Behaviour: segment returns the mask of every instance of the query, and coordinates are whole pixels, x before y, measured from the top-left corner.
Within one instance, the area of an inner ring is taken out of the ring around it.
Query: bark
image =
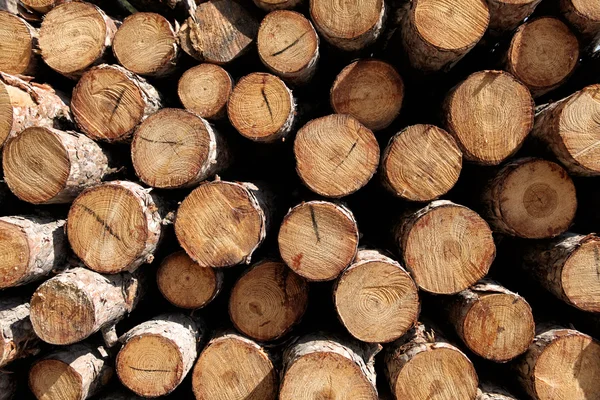
[[[517,398],[515,397],[502,387],[497,386],[488,382],[481,382],[480,387],[476,400],[517,400]]]
[[[0,367],[3,367],[15,360],[37,355],[40,350],[40,342],[34,332],[29,318],[30,314],[30,306],[26,299],[19,298],[5,298],[0,303]]]
[[[7,12],[0,11],[0,22],[3,26],[0,36],[3,42],[3,51],[0,57],[0,68],[3,72],[11,74],[32,75],[36,72],[39,59],[39,51],[38,42],[39,34],[38,29],[33,27],[26,21],[18,16],[18,12],[16,9],[16,1],[14,1],[14,6],[5,3],[4,6],[0,1],[0,9],[7,6]]]
[[[560,5],[562,14],[572,27],[580,33],[585,40],[592,40],[600,31],[600,19],[598,15],[599,6],[592,2],[587,10],[582,10],[576,6],[574,0],[560,0]],[[579,7],[587,2],[579,1]]]
[[[16,15],[18,14],[18,0],[0,0],[0,10],[4,10]]]
[[[490,11],[490,17],[489,30],[494,34],[501,34],[512,31],[520,25],[524,19],[530,16],[541,1],[542,0],[528,0],[524,2],[517,2],[502,0],[486,0]]]

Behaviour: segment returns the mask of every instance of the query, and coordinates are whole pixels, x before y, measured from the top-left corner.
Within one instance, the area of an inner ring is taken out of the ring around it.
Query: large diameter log
[[[303,2],[303,0],[253,0],[255,5],[260,8],[268,12],[276,10],[287,9],[292,9],[294,8]]]
[[[376,171],[379,161],[380,152],[378,143],[372,132],[353,117],[348,115],[332,114],[327,116],[315,119],[309,122],[298,131],[294,144],[294,154],[296,161],[296,169],[301,179],[308,188],[324,197],[339,198],[354,193],[368,183]]]
[[[586,39],[593,39],[600,31],[600,6],[597,2],[584,0],[561,0],[560,5],[562,14],[569,23],[576,30]]]
[[[0,218],[0,289],[22,285],[41,279],[55,270],[63,268],[67,254],[67,243],[64,231],[65,220],[54,220],[29,216],[9,216]]]
[[[134,309],[141,295],[141,289],[138,279],[133,275],[125,273],[116,275],[104,276],[84,268],[75,268],[66,271],[43,283],[35,292],[31,301],[31,321],[36,335],[45,342],[60,345],[72,344],[84,339],[103,328],[113,325]]]
[[[277,373],[269,356],[261,346],[249,339],[234,333],[223,333],[217,335],[209,342],[200,355],[195,365],[192,380],[192,387],[196,400],[210,400],[214,399],[227,400],[243,399],[248,400],[276,400],[278,391],[278,380]]]
[[[26,300],[19,298],[5,298],[0,301],[0,367],[3,367],[15,360],[32,356],[38,354],[40,350],[40,342],[34,331],[30,321],[30,305]]]
[[[263,261],[258,263],[244,273],[235,284],[231,291],[229,302],[229,313],[232,321],[237,330],[254,339],[262,342],[278,339],[291,330],[301,319],[306,309],[308,301],[308,285],[306,281],[288,268],[284,263],[272,261]]]
[[[484,208],[484,215],[494,230],[515,236],[531,239],[547,238],[556,236],[566,231],[573,221],[577,208],[577,201],[575,187],[571,179],[565,170],[557,164],[545,160],[533,158],[521,158],[510,162],[497,172],[486,188],[482,197]]]
[[[223,68],[214,64],[204,63],[191,68],[183,73],[178,83],[178,96],[184,108],[204,118],[211,120],[217,120],[226,117],[226,106],[233,88],[234,83],[230,74]]]
[[[159,316],[136,326],[122,336],[123,346],[116,357],[116,371],[121,382],[129,389],[142,397],[156,397],[165,395],[173,391],[183,380],[191,369],[197,356],[197,346],[203,335],[199,326],[192,318],[179,314]]]
[[[489,27],[490,31],[499,34],[512,31],[518,27],[524,19],[530,16],[541,1],[542,0],[487,0],[490,13],[490,18]]]
[[[417,321],[420,305],[417,287],[407,271],[397,262],[373,250],[361,250],[352,264],[344,271],[336,282],[334,289],[334,300],[337,313],[342,323],[354,337],[364,342],[377,343],[386,343],[397,339],[406,333]]]
[[[17,379],[15,376],[15,374],[9,371],[0,371],[0,400],[12,400],[16,394],[17,388]]]
[[[313,201],[300,204],[291,209],[285,217],[280,228],[278,237],[279,251],[283,260],[297,274],[311,281],[325,281],[334,279],[352,262],[357,252],[359,234],[356,221],[351,211],[344,206],[324,201]]]
[[[432,125],[419,124],[410,126],[399,132],[391,138],[383,154],[381,164],[381,175],[384,186],[395,195],[406,200],[423,202],[433,200],[448,192],[457,182],[462,169],[462,153],[454,138],[444,130]]]
[[[484,165],[497,165],[512,155],[518,150],[533,127],[534,119],[534,102],[528,89],[508,73],[500,71],[480,71],[471,75],[452,90],[446,98],[444,106],[446,125],[447,131],[454,136],[466,159]]]
[[[2,43],[2,52],[0,55],[0,70],[12,74],[32,75],[35,71],[38,50],[37,48],[38,30],[21,18],[7,11],[0,11],[0,43]]]
[[[469,287],[486,275],[495,257],[496,250],[491,231],[487,223],[478,214],[466,207],[444,200],[437,200],[418,210],[405,216],[398,226],[396,239],[401,250],[404,264],[410,271],[418,286],[425,291],[437,294],[454,294]]]
[[[140,77],[117,65],[108,65],[104,64],[93,68],[84,73],[73,91],[71,106],[74,118],[82,131],[92,139],[110,142],[119,141],[128,141],[135,128],[141,121],[161,108],[162,104],[160,96],[156,89]]]

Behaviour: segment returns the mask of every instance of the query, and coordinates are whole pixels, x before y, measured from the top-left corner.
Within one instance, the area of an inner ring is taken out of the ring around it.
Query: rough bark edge
[[[533,0],[529,3],[517,4],[512,4],[502,0],[487,0],[488,7],[490,12],[490,18],[489,29],[492,34],[499,35],[503,33],[515,30],[520,25],[523,20],[532,14],[541,1],[542,0]]]
[[[41,350],[40,346],[41,342],[34,333],[29,317],[30,313],[30,306],[28,300],[21,298],[7,298],[0,302],[0,339],[4,344],[4,353],[0,353],[0,367],[3,367],[15,360],[37,355]]]

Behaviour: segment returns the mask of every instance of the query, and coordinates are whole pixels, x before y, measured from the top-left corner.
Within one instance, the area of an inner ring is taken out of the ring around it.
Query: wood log
[[[0,218],[0,289],[22,285],[39,280],[56,270],[64,268],[67,254],[67,243],[64,231],[65,220],[59,219],[57,220],[32,216],[9,216]]]
[[[399,114],[402,106],[404,95],[404,82],[393,66],[385,62],[373,59],[364,59],[353,62],[347,66],[337,75],[330,92],[330,102],[335,113],[342,114],[348,114],[354,117],[361,123],[373,131],[381,130],[389,126]]]
[[[392,391],[396,399],[419,400],[427,398],[439,400],[452,400],[457,399],[474,400],[477,394],[478,378],[472,363],[462,351],[447,342],[436,332],[426,325],[419,323],[404,336],[391,345],[386,352],[384,365],[386,376]]]
[[[486,382],[481,382],[480,387],[476,400],[516,400],[518,399],[503,388]]]
[[[231,400],[239,399],[252,400],[276,400],[278,391],[278,380],[277,373],[269,356],[261,346],[249,339],[234,333],[223,333],[217,335],[209,342],[200,355],[195,365],[192,380],[192,387],[196,400],[208,400],[212,399]]]
[[[335,279],[352,261],[357,253],[359,234],[356,221],[351,211],[342,205],[323,201],[311,201],[302,203],[292,208],[284,218],[279,231],[278,240],[280,255],[285,262],[294,272],[310,281],[325,281]]]
[[[600,374],[600,343],[591,337],[585,334],[572,329],[551,329],[539,332],[529,349],[516,365],[515,369],[521,386],[532,399],[537,400],[565,399],[576,400],[582,400],[592,398],[597,395],[597,378]]]
[[[292,9],[296,7],[304,1],[302,0],[254,0],[254,4],[265,11],[270,12],[275,10],[288,9]]]
[[[142,12],[133,14],[126,18],[116,32],[112,45],[113,54],[120,64],[129,70],[137,74],[159,77],[163,77],[174,72],[179,55],[178,39],[174,28],[166,18],[159,14]]]
[[[0,70],[10,74],[32,75],[35,71],[38,57],[37,56],[39,49],[37,48],[38,34],[38,30],[23,19],[13,13],[6,11],[0,11],[0,43],[2,43],[2,51],[0,55]]]
[[[204,63],[191,68],[184,73],[179,80],[178,87],[178,95],[181,102],[185,108],[208,120],[218,120],[226,117],[226,106],[233,88],[234,82],[231,76],[226,70],[219,66],[207,63]]]
[[[188,195],[179,207],[175,224],[175,232],[179,242],[189,256],[202,267],[226,267],[243,263],[250,264],[252,253],[256,250],[265,238],[267,226],[270,220],[270,212],[265,201],[264,192],[252,183],[239,183],[216,180],[202,184]]]
[[[66,271],[45,282],[37,288],[31,300],[31,321],[36,335],[45,342],[52,344],[63,345],[75,343],[84,339],[103,328],[110,327],[134,309],[142,294],[142,288],[136,275],[124,274],[105,276],[83,268],[76,268]]]
[[[533,96],[538,97],[562,85],[570,76],[576,68],[579,58],[579,43],[577,38],[563,22],[553,17],[543,17],[526,23],[519,27],[512,39],[507,55],[505,69],[530,89]]]
[[[348,331],[356,338],[362,341],[372,343],[386,343],[397,339],[406,333],[417,321],[420,305],[417,287],[407,271],[397,262],[375,250],[360,250],[352,264],[344,271],[336,282],[333,290],[335,306],[338,316]]]
[[[534,103],[529,90],[512,76],[504,72],[487,70],[474,73],[450,91],[446,98],[444,105],[446,130],[454,136],[466,159],[484,165],[497,165],[512,155],[518,150],[533,127],[534,119]]]
[[[4,145],[2,162],[6,182],[13,193],[22,200],[35,204],[70,203],[82,190],[100,183],[105,176],[114,170],[109,168],[107,153],[99,146],[85,135],[72,131],[63,131],[47,127],[29,127],[16,136],[8,139]]]
[[[353,2],[337,3],[332,0],[310,0],[310,16],[318,31],[327,42],[345,51],[356,51],[374,43],[379,36],[383,28],[383,22],[385,14],[385,5],[383,0],[364,0]]]
[[[167,189],[193,186],[217,173],[222,171],[227,164],[227,155],[224,146],[224,141],[206,120],[189,111],[172,108],[164,108],[144,120],[136,130],[134,134],[131,146],[131,155],[136,174],[146,184],[153,187]]]
[[[218,295],[222,288],[223,282],[223,271],[218,269],[207,267],[201,267],[196,263],[183,251],[179,251],[166,257],[162,262],[157,272],[157,281],[158,287],[161,293],[169,302],[177,307],[188,309],[197,309],[203,307],[209,303]]]
[[[284,263],[264,260],[257,263],[239,278],[232,289],[229,301],[229,314],[232,322],[237,330],[250,337],[261,342],[275,340],[285,335],[299,322],[307,308],[308,298],[308,285],[306,281],[288,268]]]
[[[372,132],[357,120],[349,115],[332,114],[327,116],[315,119],[309,122],[298,131],[294,144],[294,154],[296,161],[296,170],[304,184],[313,191],[325,197],[338,198],[354,193],[368,183],[375,172],[379,163],[380,152],[378,143]]]
[[[77,197],[70,208],[67,220],[67,235],[72,249],[87,267],[97,272],[111,274],[126,271],[133,271],[143,264],[152,262],[161,234],[162,218],[160,212],[164,215],[166,211],[159,209],[150,191],[135,183],[126,181],[111,181],[85,190]]]
[[[600,149],[596,144],[600,138],[600,128],[594,116],[600,111],[600,85],[591,85],[561,100],[541,108],[536,116],[533,136],[541,140],[567,169],[570,174],[585,176],[600,176]]]
[[[20,4],[22,4],[26,9],[36,13],[42,14],[46,14],[55,7],[66,1],[64,0],[19,0]]]
[[[295,101],[291,91],[282,80],[272,74],[256,72],[242,77],[232,91],[227,106],[229,120],[236,130],[243,136],[249,139],[260,142],[273,142],[279,140],[283,141],[290,132],[293,125],[296,109]]]
[[[491,231],[487,223],[478,214],[466,207],[444,200],[437,200],[418,210],[405,216],[397,227],[396,239],[401,251],[404,264],[410,271],[417,285],[423,290],[437,294],[452,294],[457,293],[469,287],[486,275],[495,257],[496,251]]]
[[[420,124],[410,126],[399,132],[391,138],[383,154],[381,164],[381,175],[384,186],[395,195],[406,200],[423,202],[433,200],[447,193],[457,182],[462,169],[462,153],[454,138],[444,130],[433,125]]]
[[[325,335],[308,335],[301,338],[287,347],[283,354],[283,368],[279,399],[284,400],[324,399],[347,398],[366,400],[378,400],[375,382],[374,357],[380,351],[381,346],[342,341]]]
[[[129,140],[134,130],[141,121],[161,108],[162,102],[159,93],[144,79],[119,66],[102,64],[87,71],[80,79],[73,91],[71,107],[76,121],[81,130],[92,139],[110,142],[118,141],[122,142]]]
[[[502,34],[516,29],[521,24],[523,20],[531,15],[542,0],[487,0],[488,7],[490,12],[489,30],[495,34]]]
[[[17,380],[13,372],[7,371],[0,371],[0,400],[12,400],[16,394],[17,388]]]
[[[293,84],[305,84],[311,79],[315,72],[319,57],[319,38],[311,22],[301,14],[293,11],[280,10],[269,13],[262,21],[259,28],[257,38],[257,47],[259,56],[263,64],[273,73]]]
[[[34,363],[29,373],[29,387],[38,400],[70,399],[77,400],[83,400],[92,396],[101,390],[112,378],[114,371],[109,355],[104,347],[85,343],[80,343],[61,349]]]
[[[577,201],[575,187],[571,179],[563,168],[552,162],[535,158],[520,158],[510,162],[501,168],[488,184],[482,196],[484,210],[483,214],[494,230],[515,236],[532,239],[547,238],[556,236],[566,231],[572,223],[577,209]]]
[[[174,390],[183,380],[191,369],[196,359],[198,343],[201,339],[203,333],[197,323],[191,318],[181,314],[162,315],[136,326],[123,335],[121,339],[123,346],[116,357],[116,370],[119,378],[123,385],[137,394],[144,397],[156,397],[168,394]]]
[[[409,3],[409,8],[405,14],[401,24],[402,42],[411,64],[416,69],[426,72],[432,72],[450,69],[472,49],[479,41],[487,30],[490,19],[490,14],[485,0],[415,0]]]
[[[40,350],[40,341],[34,333],[30,320],[30,305],[27,300],[20,298],[3,298],[0,302],[0,367],[3,367],[15,360],[37,355]]]
[[[593,39],[600,31],[600,4],[592,1],[580,0],[561,0],[560,5],[562,14],[572,27],[582,35],[586,39]]]

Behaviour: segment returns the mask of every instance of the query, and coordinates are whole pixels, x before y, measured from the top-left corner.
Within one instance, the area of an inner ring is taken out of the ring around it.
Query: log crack
[[[79,204],[74,204],[82,209],[92,216],[101,224],[105,231],[109,233],[109,234],[117,239],[117,240],[122,241],[122,238],[115,232],[113,230],[95,211],[91,209],[86,206]]]
[[[308,31],[299,36],[295,41],[294,41],[290,44],[282,49],[276,52],[271,54],[271,56],[276,56],[280,55],[291,48],[298,44],[301,39],[307,34],[308,34]]]

